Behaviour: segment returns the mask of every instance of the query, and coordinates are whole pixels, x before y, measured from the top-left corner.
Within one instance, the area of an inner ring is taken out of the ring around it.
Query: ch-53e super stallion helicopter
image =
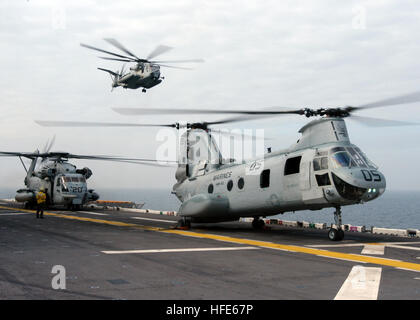
[[[24,182],[26,188],[17,190],[15,197],[15,201],[25,203],[25,208],[30,208],[36,205],[36,193],[42,189],[44,190],[47,196],[47,206],[64,206],[70,209],[78,210],[82,206],[87,203],[99,199],[99,195],[92,189],[88,189],[86,180],[91,177],[92,171],[86,167],[79,169],[74,165],[68,162],[69,159],[101,160],[151,165],[155,165],[155,160],[127,158],[109,156],[87,155],[78,155],[65,152],[49,152],[54,140],[47,144],[42,154],[37,150],[34,152],[6,152],[0,151],[0,156],[14,156],[19,157],[26,172],[26,176]],[[30,167],[27,169],[21,157],[31,159]]]
[[[253,227],[260,228],[265,224],[260,218],[290,211],[307,210],[317,210],[325,208],[334,208],[335,225],[328,232],[329,239],[336,241],[343,239],[341,211],[342,206],[358,204],[376,199],[385,192],[386,184],[385,177],[358,147],[350,141],[344,119],[348,117],[376,126],[419,125],[414,123],[356,116],[352,113],[369,108],[389,106],[420,101],[420,92],[355,107],[321,108],[317,109],[279,110],[267,109],[258,111],[236,110],[149,109],[121,108],[113,109],[122,114],[131,115],[160,114],[190,114],[194,113],[211,114],[236,114],[236,116],[218,121],[186,124],[187,130],[181,137],[181,152],[173,192],[182,203],[178,212],[181,226],[190,226],[191,222],[198,223],[229,221],[237,220],[241,217],[254,217]],[[298,141],[286,150],[267,153],[262,157],[239,163],[224,160],[212,136],[209,126],[253,119],[252,116],[262,117],[288,114],[303,115],[307,117],[320,116],[300,129],[301,137]],[[124,123],[112,123],[36,121],[43,126],[154,126],[150,124]],[[157,126],[180,128],[180,124],[157,124]],[[202,152],[203,147],[209,152]]]
[[[106,57],[99,57],[103,59],[126,62],[133,62],[137,65],[130,67],[130,72],[124,74],[124,64],[120,71],[114,71],[102,68],[97,68],[110,74],[112,82],[111,92],[116,87],[120,86],[124,88],[135,89],[142,87],[142,92],[146,92],[146,89],[149,89],[161,83],[164,77],[161,77],[160,71],[160,67],[176,68],[178,69],[191,70],[189,68],[166,65],[166,63],[193,63],[204,62],[204,59],[173,60],[167,61],[160,61],[150,60],[172,49],[171,47],[160,45],[155,48],[147,57],[146,59],[139,58],[127,49],[120,43],[117,40],[110,38],[103,39],[123,52],[127,55],[118,54],[81,43],[81,46],[104,53],[117,57],[118,58]]]

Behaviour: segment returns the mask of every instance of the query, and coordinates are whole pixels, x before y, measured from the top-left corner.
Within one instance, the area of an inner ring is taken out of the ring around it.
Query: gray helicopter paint
[[[160,66],[154,65],[147,63],[140,63],[133,67],[130,68],[130,72],[124,75],[120,76],[113,76],[117,78],[113,79],[115,86],[120,86],[124,88],[135,89],[142,87],[146,88],[150,88],[157,85],[162,81],[160,78]]]
[[[84,175],[76,172],[76,166],[62,160],[48,160],[40,161],[36,158],[32,160],[25,179],[26,190],[18,190],[15,199],[19,202],[25,202],[34,203],[36,194],[41,188],[46,190],[50,205],[62,205],[66,206],[77,205],[81,205],[91,200],[99,198],[99,196],[91,190],[88,190],[86,180],[91,175]],[[64,178],[71,180],[65,182]]]
[[[334,167],[329,151],[334,147],[358,147],[350,143],[344,119],[339,118],[326,118],[311,121],[300,130],[302,136],[296,144],[285,150],[274,153],[266,154],[264,158],[256,159],[239,164],[218,165],[213,163],[205,170],[205,161],[201,158],[190,164],[190,175],[187,179],[177,172],[178,182],[174,186],[174,192],[183,203],[179,211],[180,216],[191,218],[192,222],[221,221],[235,220],[240,217],[255,216],[270,216],[288,211],[307,210],[316,210],[329,207],[344,206],[373,200],[382,194],[385,190],[386,185],[385,178],[375,167]],[[342,196],[337,188],[333,175],[350,185],[358,188],[367,189],[356,199],[347,199]],[[328,168],[315,172],[319,175],[328,174],[330,184],[319,186],[314,171],[313,160],[318,157],[328,157]],[[298,172],[291,174],[285,175],[285,169],[286,159],[301,157]],[[261,173],[265,170],[269,170],[269,186],[261,187]],[[210,142],[211,155],[220,151]],[[244,187],[240,190],[238,183],[240,179],[244,179]],[[194,146],[190,146],[190,153],[195,154]],[[229,192],[227,184],[233,184]],[[180,171],[184,170],[185,166],[180,165]],[[214,189],[209,193],[209,185]],[[367,178],[363,170],[369,173]]]

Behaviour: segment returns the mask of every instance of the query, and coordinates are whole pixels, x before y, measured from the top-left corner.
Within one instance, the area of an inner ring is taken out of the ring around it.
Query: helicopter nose
[[[332,172],[333,183],[339,195],[346,200],[361,201],[369,201],[378,197],[384,193],[386,188],[386,181],[384,175],[377,170],[369,169],[358,169],[341,170],[338,172]]]

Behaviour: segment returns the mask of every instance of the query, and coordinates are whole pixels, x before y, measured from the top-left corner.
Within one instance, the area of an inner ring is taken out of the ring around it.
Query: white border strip
[[[223,251],[244,250],[250,250],[261,249],[257,247],[220,247],[218,248],[191,248],[169,249],[163,249],[141,250],[136,250],[114,251],[101,251],[102,253],[109,254],[123,254],[144,253],[166,253],[187,252],[193,252],[214,251]]]

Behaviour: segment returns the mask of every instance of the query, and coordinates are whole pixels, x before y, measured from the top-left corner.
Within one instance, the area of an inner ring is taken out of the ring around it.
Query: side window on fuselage
[[[261,188],[265,188],[269,187],[270,183],[270,169],[265,169],[267,170],[263,170],[260,176],[260,186]]]
[[[297,156],[299,157],[295,157],[287,159],[285,165],[284,173],[285,177],[287,175],[295,174],[300,172],[300,168],[301,156]]]
[[[326,157],[321,157],[319,158],[315,158],[313,161],[313,165],[314,171],[324,170],[328,169],[328,158]]]

